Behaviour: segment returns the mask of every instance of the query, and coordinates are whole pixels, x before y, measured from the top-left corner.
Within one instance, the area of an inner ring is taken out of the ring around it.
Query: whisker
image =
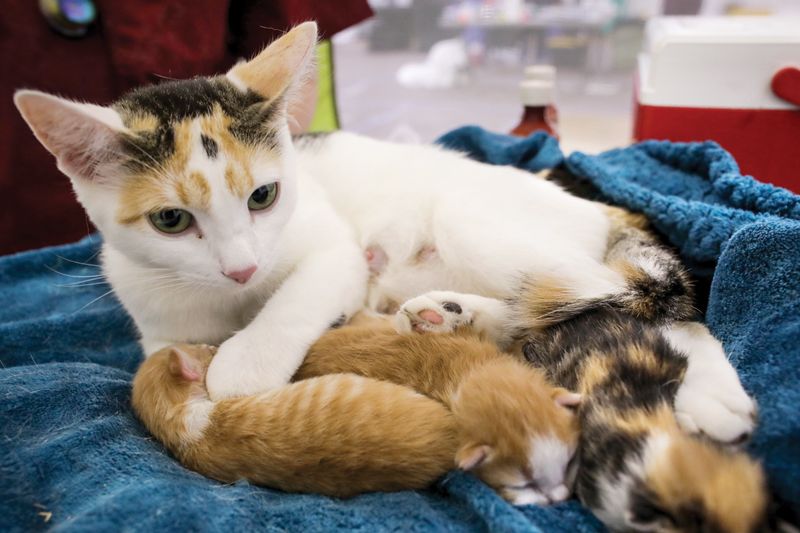
[[[57,258],[61,260],[69,262],[74,264],[81,265],[89,267],[99,268],[102,266],[98,264],[92,264],[78,261],[74,260],[58,255],[56,255]],[[93,254],[96,256],[97,254],[98,253]]]
[[[73,314],[75,314],[79,313],[86,308],[96,302],[114,292],[113,289],[112,289],[92,300],[80,308],[73,312]]]
[[[55,273],[66,277],[77,278],[96,278],[103,277],[103,274],[82,275],[72,274],[68,274],[57,270],[53,268],[48,265],[44,265],[47,269]]]

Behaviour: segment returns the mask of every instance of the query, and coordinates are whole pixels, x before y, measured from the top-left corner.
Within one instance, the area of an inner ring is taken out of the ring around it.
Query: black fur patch
[[[215,159],[218,154],[218,144],[212,139],[204,134],[201,134],[201,142],[205,152],[207,156],[211,159]]]
[[[329,327],[331,329],[337,329],[343,326],[347,323],[347,316],[343,314],[338,317],[336,321],[332,323]]]

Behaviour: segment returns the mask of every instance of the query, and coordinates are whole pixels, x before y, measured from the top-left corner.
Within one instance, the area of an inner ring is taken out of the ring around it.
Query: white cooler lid
[[[800,17],[658,17],[650,20],[647,25],[643,50],[638,59],[639,102],[645,105],[714,108],[731,108],[796,109],[797,107],[775,96],[770,89],[771,78],[781,67],[794,66],[800,67]]]

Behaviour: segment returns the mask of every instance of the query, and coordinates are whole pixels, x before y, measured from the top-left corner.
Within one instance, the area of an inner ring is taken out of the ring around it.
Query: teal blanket
[[[363,495],[346,501],[311,495],[293,495],[240,483],[227,486],[202,477],[178,465],[131,415],[130,380],[141,358],[133,324],[98,272],[99,237],[91,236],[77,243],[0,258],[0,531],[28,531],[41,529],[117,531],[208,530],[328,531],[337,528],[358,531],[599,531],[600,524],[574,501],[547,508],[509,506],[472,476],[453,472],[427,491]],[[651,142],[594,156],[574,154],[565,161],[554,140],[539,133],[521,141],[468,126],[450,133],[439,141],[487,162],[537,170],[563,164],[594,186],[607,200],[647,214],[690,263],[707,266],[700,275],[713,275],[707,315],[709,326],[724,342],[747,387],[760,401],[761,424],[750,450],[764,461],[774,490],[793,510],[800,508],[800,208],[800,197],[741,176],[730,156],[714,144],[672,144]]]

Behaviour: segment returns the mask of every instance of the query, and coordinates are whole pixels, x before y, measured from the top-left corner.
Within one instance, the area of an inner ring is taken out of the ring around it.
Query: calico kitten
[[[328,332],[312,346],[294,379],[302,379],[334,373],[347,372],[404,385],[441,402],[452,411],[459,429],[459,447],[455,461],[460,468],[471,471],[514,504],[545,504],[565,499],[570,494],[565,482],[565,472],[574,452],[578,436],[574,416],[569,408],[579,403],[581,397],[564,389],[551,386],[540,371],[501,351],[495,345],[467,332],[456,332],[445,335],[399,335],[388,318],[356,317],[354,324]]]
[[[561,288],[552,284],[546,292],[530,285],[516,301],[510,303],[454,293],[430,293],[406,303],[398,315],[399,329],[426,332],[471,327],[488,336],[499,330],[498,324],[508,324],[517,334],[516,346],[531,364],[543,370],[554,384],[579,392],[583,398],[577,410],[581,431],[577,455],[574,488],[581,501],[612,529],[622,531],[663,531],[739,533],[769,530],[768,499],[764,474],[759,464],[743,453],[734,451],[686,432],[702,432],[692,421],[701,419],[705,428],[725,429],[702,417],[721,413],[712,405],[692,405],[692,416],[681,411],[694,401],[714,401],[714,395],[704,398],[680,398],[684,381],[701,378],[706,370],[696,371],[697,365],[713,367],[715,359],[725,357],[720,345],[701,324],[681,322],[659,325],[638,318],[632,310],[605,302],[572,302],[564,309]],[[734,436],[722,433],[720,440],[735,444],[748,437],[747,433]],[[688,345],[705,357],[700,361],[682,348]],[[514,322],[521,317],[533,321],[530,328]],[[538,312],[545,318],[533,320]]]
[[[186,466],[204,475],[225,482],[246,479],[254,483],[294,492],[313,492],[345,498],[362,492],[424,488],[451,468],[457,447],[457,429],[453,416],[442,404],[402,386],[349,374],[334,374],[306,380],[269,392],[242,398],[211,401],[205,385],[205,375],[216,349],[199,345],[178,345],[163,349],[144,361],[134,378],[132,400],[136,413],[152,434]]]
[[[687,435],[680,428],[673,409],[680,384],[685,379],[689,364],[686,357],[676,349],[658,327],[642,322],[622,311],[605,307],[595,307],[526,337],[523,349],[524,356],[535,365],[544,369],[554,382],[579,391],[585,399],[578,412],[581,423],[581,434],[575,491],[580,499],[613,529],[624,530],[745,533],[766,530],[768,500],[764,475],[759,465],[745,454],[726,450],[711,442]]]

